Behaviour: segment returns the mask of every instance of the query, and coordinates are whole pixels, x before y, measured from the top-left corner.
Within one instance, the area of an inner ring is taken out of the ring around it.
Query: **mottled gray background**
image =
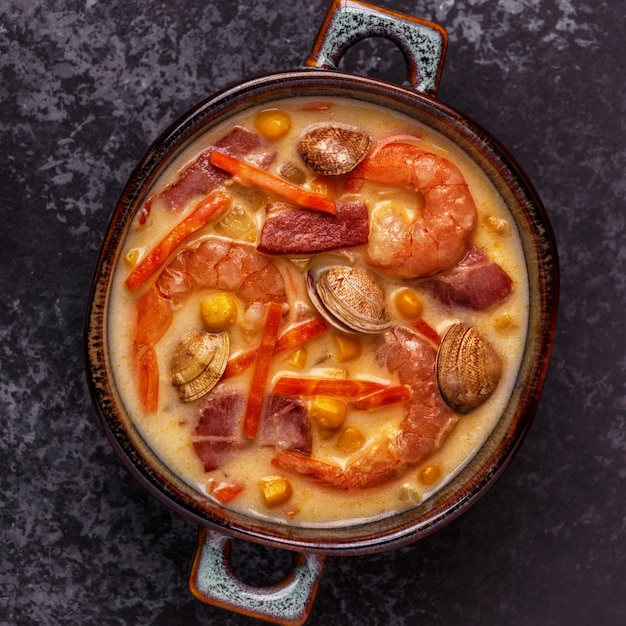
[[[130,171],[157,133],[194,103],[221,87],[255,75],[296,68],[307,56],[328,5],[327,0],[285,1],[0,0],[0,418],[0,624],[249,625],[257,621],[198,603],[187,591],[187,576],[195,542],[195,528],[157,503],[123,469],[104,439],[88,397],[81,358],[82,328],[91,278],[113,206]],[[592,0],[380,0],[384,6],[438,20],[450,33],[450,45],[439,98],[487,127],[509,147],[534,182],[547,207],[558,241],[562,272],[562,302],[553,359],[539,411],[521,452],[488,496],[449,527],[410,547],[377,556],[329,559],[309,625],[619,625],[626,614],[625,478],[626,422],[624,303],[626,294],[625,201],[626,195],[625,4]],[[404,64],[393,45],[376,40],[351,49],[343,67],[397,82],[404,80]],[[245,578],[258,582],[264,569],[277,576],[289,562],[281,553],[236,543],[235,562]]]

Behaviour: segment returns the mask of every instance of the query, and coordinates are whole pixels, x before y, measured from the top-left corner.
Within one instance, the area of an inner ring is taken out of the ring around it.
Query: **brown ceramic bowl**
[[[252,79],[207,98],[178,121],[154,143],[133,173],[115,209],[96,270],[86,323],[85,346],[87,376],[94,404],[108,440],[132,475],[158,500],[199,527],[200,538],[190,584],[193,593],[204,601],[279,623],[297,624],[306,620],[326,556],[364,554],[388,550],[417,541],[452,521],[481,497],[507,467],[527,432],[538,404],[548,365],[555,327],[558,297],[558,266],[556,248],[548,218],[533,187],[517,163],[486,130],[435,98],[446,47],[446,32],[433,24],[354,2],[335,2],[329,11],[306,69]],[[247,108],[294,96],[339,96],[374,103],[404,114],[432,128],[459,146],[479,165],[505,201],[519,231],[527,264],[530,293],[529,327],[522,362],[510,401],[497,425],[478,453],[453,480],[423,504],[377,521],[333,528],[310,528],[271,523],[223,508],[200,495],[167,468],[145,443],[127,415],[111,371],[108,350],[108,297],[111,281],[129,225],[151,187],[166,165],[199,135],[225,119]],[[370,78],[339,72],[333,68],[347,47],[357,40],[370,35],[383,35],[395,41],[407,56],[411,86],[406,88]],[[251,589],[237,579],[228,565],[228,536],[299,552],[292,574],[274,589]]]

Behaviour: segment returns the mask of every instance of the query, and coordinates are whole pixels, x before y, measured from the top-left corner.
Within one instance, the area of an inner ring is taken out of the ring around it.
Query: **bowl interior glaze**
[[[253,79],[208,98],[176,122],[153,144],[132,175],[117,204],[103,246],[92,288],[85,332],[85,356],[89,386],[100,421],[113,448],[133,476],[162,503],[194,523],[236,537],[293,550],[325,554],[358,554],[382,551],[413,542],[433,532],[458,516],[486,492],[512,459],[532,422],[546,374],[555,329],[559,287],[557,251],[549,222],[539,198],[524,173],[498,141],[478,125],[432,97],[376,80],[335,71],[307,69]],[[438,131],[465,151],[486,174],[509,208],[519,231],[526,260],[530,292],[529,327],[522,363],[512,396],[498,424],[478,453],[453,480],[423,504],[382,519],[344,527],[312,528],[271,523],[223,508],[203,497],[169,470],[147,445],[127,415],[111,373],[107,337],[107,309],[112,277],[130,222],[152,186],[167,164],[208,128],[247,108],[294,96],[339,96],[373,103],[398,111]]]

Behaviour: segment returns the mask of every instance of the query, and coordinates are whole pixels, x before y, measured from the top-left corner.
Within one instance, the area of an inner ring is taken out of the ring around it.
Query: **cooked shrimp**
[[[390,205],[375,210],[370,221],[370,233],[367,251],[370,263],[374,266],[392,271],[398,276],[409,278],[432,275],[457,263],[465,255],[477,218],[475,204],[463,175],[453,163],[443,157],[427,152],[412,144],[392,140],[376,148],[357,168],[365,180],[395,186],[408,185],[423,196],[423,206],[420,212],[417,206],[404,209]]]
[[[132,348],[138,374],[139,394],[147,413],[156,412],[158,401],[158,367],[154,347],[163,336],[171,323],[176,307],[195,290],[215,288],[236,293],[245,305],[287,301],[285,286],[281,273],[270,259],[258,253],[252,245],[212,238],[205,238],[188,246],[176,255],[163,270],[154,285],[138,300],[135,310],[136,314]]]
[[[396,326],[382,335],[382,343],[376,354],[377,361],[391,372],[397,374],[400,383],[408,385],[412,391],[411,398],[407,401],[404,416],[395,432],[387,438],[377,441],[362,454],[344,468],[291,452],[280,453],[272,459],[272,464],[279,469],[311,477],[331,487],[345,489],[356,489],[377,486],[402,475],[408,468],[424,460],[440,447],[456,422],[457,416],[444,402],[439,392],[435,374],[436,347],[423,336],[403,326]]]

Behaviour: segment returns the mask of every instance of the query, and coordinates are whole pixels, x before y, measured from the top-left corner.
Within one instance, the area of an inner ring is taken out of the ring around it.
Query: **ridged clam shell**
[[[488,399],[496,388],[500,380],[502,372],[502,365],[500,357],[495,349],[476,328],[462,323],[457,323],[450,327],[444,336],[439,348],[436,362],[438,383],[442,396],[447,404],[459,413],[466,413],[478,407]]]
[[[225,369],[229,353],[229,338],[227,332],[213,333],[198,331],[191,331],[183,336],[172,355],[170,363],[170,371],[172,384],[176,387],[180,400],[184,402],[191,402],[198,399],[210,391],[220,379]]]
[[[385,293],[382,284],[375,275],[363,268],[338,265],[324,270],[318,276],[312,272],[307,273],[307,285],[312,302],[324,319],[336,328],[345,332],[360,332],[370,334],[380,333],[387,329],[391,324],[386,306]]]
[[[324,123],[313,127],[302,136],[298,144],[298,152],[305,163],[315,172],[325,175],[340,175],[351,171],[365,158],[370,146],[370,138],[355,127],[339,124],[328,124]]]

